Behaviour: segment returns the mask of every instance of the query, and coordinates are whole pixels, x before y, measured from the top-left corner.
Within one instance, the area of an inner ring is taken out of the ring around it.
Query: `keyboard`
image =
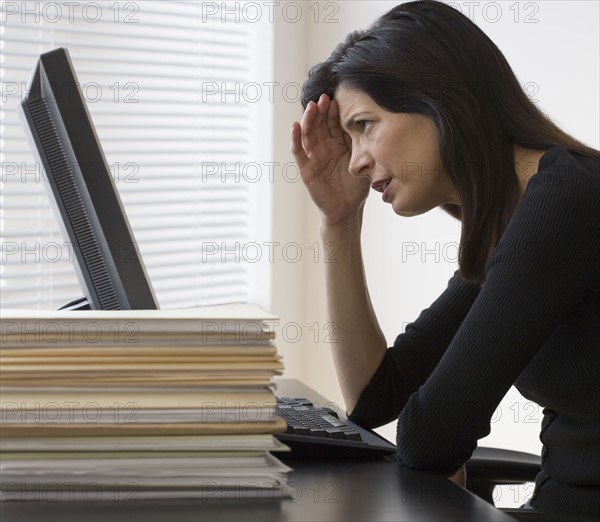
[[[325,459],[358,459],[380,457],[391,455],[395,452],[396,447],[388,441],[375,433],[365,429],[345,418],[340,418],[339,414],[331,408],[314,405],[309,399],[298,397],[277,397],[277,403],[276,414],[285,420],[288,426],[287,431],[283,433],[275,434],[276,438],[291,448],[291,454],[281,457],[308,459],[312,458]]]

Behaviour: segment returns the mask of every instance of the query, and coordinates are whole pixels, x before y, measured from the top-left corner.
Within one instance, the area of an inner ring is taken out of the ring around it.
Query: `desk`
[[[326,522],[377,521],[478,521],[510,522],[514,519],[443,477],[405,469],[389,458],[363,462],[297,462],[282,458],[295,470],[289,474],[288,489],[293,498],[287,500],[258,501],[244,496],[237,500],[220,501],[176,500],[135,500],[88,502],[79,501],[49,502],[7,502],[0,504],[0,517],[3,522],[29,522],[40,521],[73,522],[106,522],[142,522],[254,521],[258,522],[279,521],[299,522],[320,521]],[[278,395],[302,396],[322,405],[328,401],[297,381],[278,379]]]

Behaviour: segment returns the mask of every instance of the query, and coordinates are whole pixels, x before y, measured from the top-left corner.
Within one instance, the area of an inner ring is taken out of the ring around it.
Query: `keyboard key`
[[[300,426],[295,426],[292,431],[294,434],[301,435],[310,435],[310,430],[308,427]]]
[[[344,434],[345,438],[349,440],[353,440],[362,441],[362,437],[360,433],[356,431],[345,431]]]
[[[325,430],[330,438],[339,439],[344,439],[344,433],[340,431],[335,428],[329,428]]]
[[[310,435],[313,436],[318,437],[322,437],[327,438],[328,436],[326,430],[319,428],[312,428],[314,429],[310,429]]]
[[[323,415],[321,418],[325,420],[335,427],[345,426],[346,424],[342,421],[337,418],[332,416],[333,415]]]

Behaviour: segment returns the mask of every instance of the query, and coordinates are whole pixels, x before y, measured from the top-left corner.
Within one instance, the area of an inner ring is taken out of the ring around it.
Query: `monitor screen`
[[[40,55],[19,108],[19,113],[33,152],[45,170],[44,181],[66,241],[70,243],[74,253],[75,269],[90,309],[159,309],[158,304],[109,168],[87,108],[67,49],[61,48]]]

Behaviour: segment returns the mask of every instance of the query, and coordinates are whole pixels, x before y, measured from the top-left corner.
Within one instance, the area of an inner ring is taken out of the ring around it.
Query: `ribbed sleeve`
[[[479,290],[453,278],[440,298],[418,318],[411,331],[399,336],[361,397],[350,418],[372,426],[399,413],[397,437],[399,461],[413,468],[451,474],[469,459],[479,440],[490,433],[490,419],[502,398],[514,383],[524,395],[545,407],[543,471],[554,480],[598,490],[598,504],[586,502],[585,513],[600,515],[600,288],[600,162],[573,155],[561,147],[545,152],[538,172],[532,178],[486,268],[486,279]],[[571,486],[571,494],[576,495],[577,488]]]
[[[452,340],[479,292],[479,287],[461,280],[457,270],[448,283],[447,288],[430,307],[422,311],[417,320],[407,325],[404,332],[397,337],[392,348],[388,349],[376,373],[362,394],[350,417],[355,422],[365,427],[374,428],[395,420],[413,392],[426,381]]]

